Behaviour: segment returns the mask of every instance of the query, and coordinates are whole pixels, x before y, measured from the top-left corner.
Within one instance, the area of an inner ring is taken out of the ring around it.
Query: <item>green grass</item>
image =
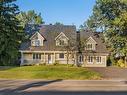
[[[68,67],[63,65],[61,66],[52,66],[48,65],[50,66],[29,66],[19,67],[15,67],[5,68],[0,70],[0,78],[13,79],[76,79],[80,80],[87,79],[99,79],[101,78],[100,74],[97,73],[89,70],[85,68],[79,67]]]

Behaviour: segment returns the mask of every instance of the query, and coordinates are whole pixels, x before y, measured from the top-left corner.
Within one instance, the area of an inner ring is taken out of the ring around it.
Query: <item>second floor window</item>
[[[65,45],[65,41],[63,40],[59,40],[59,45],[61,46]]]
[[[87,44],[86,49],[88,50],[92,50],[92,44]]]
[[[40,40],[36,39],[35,42],[35,46],[40,46]]]

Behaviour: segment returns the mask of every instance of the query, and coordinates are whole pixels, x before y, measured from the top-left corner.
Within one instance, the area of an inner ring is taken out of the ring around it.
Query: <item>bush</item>
[[[59,61],[54,61],[56,62],[52,64],[54,65],[58,65],[59,63]]]
[[[119,59],[117,63],[117,66],[121,67],[125,67],[125,64],[123,59]]]

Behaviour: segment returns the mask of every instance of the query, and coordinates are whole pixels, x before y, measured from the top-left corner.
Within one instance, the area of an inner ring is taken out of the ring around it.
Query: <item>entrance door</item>
[[[51,64],[52,64],[52,59],[51,54],[48,54],[48,63]]]

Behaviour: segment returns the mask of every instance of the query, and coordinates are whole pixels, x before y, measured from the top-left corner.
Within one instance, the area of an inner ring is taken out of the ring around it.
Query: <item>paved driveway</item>
[[[127,68],[123,68],[113,67],[89,67],[88,69],[98,72],[103,75],[102,76],[102,77],[108,79],[127,79]]]

